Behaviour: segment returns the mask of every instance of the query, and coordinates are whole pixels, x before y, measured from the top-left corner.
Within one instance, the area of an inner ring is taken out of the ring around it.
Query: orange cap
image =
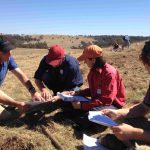
[[[78,60],[81,61],[82,61],[89,58],[94,58],[102,56],[102,51],[103,51],[99,46],[95,45],[89,45],[91,46],[87,46],[84,50],[81,56],[78,57]]]

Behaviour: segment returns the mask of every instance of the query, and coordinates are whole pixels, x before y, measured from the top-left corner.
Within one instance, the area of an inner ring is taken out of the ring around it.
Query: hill
[[[84,47],[88,45],[94,44],[104,47],[112,46],[113,43],[116,42],[120,45],[122,45],[123,42],[122,37],[123,39],[123,35],[118,36],[114,35],[99,35],[95,36],[89,35],[90,36],[79,35],[75,36],[65,35],[22,35],[24,34],[20,35],[15,34],[15,35],[8,34],[6,35],[2,34],[1,37],[10,41],[17,47],[24,48],[39,48],[37,49],[47,48],[53,45],[54,44],[59,44],[63,47],[67,49],[79,49]],[[130,36],[130,39],[131,43],[135,43],[143,41],[150,39],[150,37],[136,36]]]

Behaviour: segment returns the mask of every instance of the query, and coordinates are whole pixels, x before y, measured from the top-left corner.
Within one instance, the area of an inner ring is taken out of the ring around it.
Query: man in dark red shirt
[[[90,110],[99,107],[97,108],[101,109],[105,106],[113,106],[117,108],[122,108],[125,104],[125,88],[121,77],[117,70],[103,59],[103,52],[101,48],[99,46],[95,45],[90,45],[84,49],[83,54],[77,59],[80,61],[84,61],[90,69],[90,71],[87,77],[89,86],[89,88],[76,92],[72,94],[88,97],[92,97],[91,98],[88,103],[72,102],[72,104],[75,109]]]

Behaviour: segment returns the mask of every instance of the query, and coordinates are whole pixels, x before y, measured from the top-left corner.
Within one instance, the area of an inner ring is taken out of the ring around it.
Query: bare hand
[[[58,96],[53,96],[52,98],[52,102],[54,102],[60,100],[60,97]]]
[[[19,102],[17,108],[18,106],[18,108],[20,112],[20,113],[24,113],[34,109],[35,107],[36,106],[45,102],[36,101],[32,102],[34,101],[30,101],[28,102]]]
[[[19,102],[18,107],[19,111],[22,113],[27,112],[31,107],[30,103],[26,102]]]
[[[120,118],[121,117],[119,113],[118,114],[118,110],[106,109],[105,109],[101,111],[103,114],[109,117],[114,120],[116,120]]]
[[[81,109],[81,103],[79,102],[72,102],[72,105],[74,109]]]
[[[45,99],[41,96],[42,95],[37,92],[35,92],[32,96],[32,100],[35,101],[45,101]]]
[[[127,124],[123,124],[125,123],[122,124],[118,126],[115,126],[111,128],[116,137],[120,140],[125,142],[126,141],[133,140],[136,135],[133,133],[136,133],[136,130],[138,130],[138,128],[135,128]]]
[[[63,91],[62,93],[66,95],[78,95],[78,91]]]
[[[48,101],[52,99],[52,96],[49,91],[45,88],[42,90],[42,97],[46,100]]]

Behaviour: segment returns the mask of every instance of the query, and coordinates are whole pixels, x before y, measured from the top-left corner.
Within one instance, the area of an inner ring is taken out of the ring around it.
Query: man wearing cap
[[[45,99],[37,92],[36,91],[28,77],[24,74],[22,70],[19,68],[18,67],[14,59],[11,55],[10,51],[16,48],[8,41],[0,41],[0,86],[1,86],[5,78],[8,71],[8,70],[12,72],[22,83],[28,90],[29,91],[31,95],[33,100],[35,100],[40,101]],[[30,105],[24,102],[15,101],[15,100],[5,94],[4,92],[0,91],[0,103],[7,105],[14,106],[18,108],[22,111],[25,111],[29,106]]]
[[[65,55],[65,51],[61,46],[57,45],[54,45],[48,49],[49,51],[47,55],[43,57],[36,72],[35,71],[34,79],[35,77],[35,82],[38,87],[42,93],[42,96],[46,99],[52,98],[50,93],[47,89],[46,86],[51,90],[52,90],[55,96],[57,92],[58,92],[74,90],[78,90],[79,88],[83,83],[83,78],[80,71],[78,61],[74,57],[67,55]]]
[[[90,87],[83,90],[75,92],[70,92],[74,95],[79,95],[87,97],[91,97],[91,98],[88,103],[72,102],[73,107],[76,109],[89,110],[93,109],[98,110],[100,110],[108,106],[111,108],[120,108],[124,106],[125,102],[125,90],[123,82],[121,77],[117,70],[112,66],[105,61],[103,57],[103,52],[101,48],[99,46],[95,45],[90,45],[85,48],[82,55],[77,59],[80,61],[84,61],[90,69],[88,76],[87,77],[89,86]]]

